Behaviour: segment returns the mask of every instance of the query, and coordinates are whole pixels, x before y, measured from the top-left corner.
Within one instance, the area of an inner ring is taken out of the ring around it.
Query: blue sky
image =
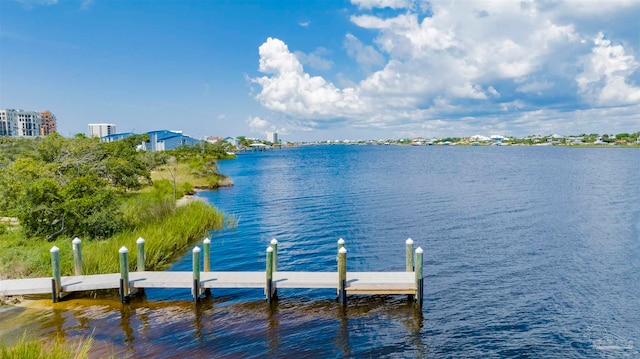
[[[210,135],[264,137],[266,131],[277,131],[283,140],[362,139],[488,135],[611,133],[640,132],[640,1],[626,0],[592,1],[563,0],[445,1],[385,0],[317,1],[211,1],[1,0],[0,5],[0,108],[47,109],[57,115],[59,132],[66,136],[86,131],[89,123],[115,123],[119,132],[173,129],[198,138]]]

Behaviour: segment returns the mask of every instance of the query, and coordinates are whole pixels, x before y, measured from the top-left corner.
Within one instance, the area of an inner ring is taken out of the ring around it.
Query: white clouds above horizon
[[[635,54],[640,51],[623,38],[607,39],[607,28],[601,23],[597,33],[584,32],[581,20],[588,21],[592,28],[595,14],[606,13],[613,17],[630,10],[639,12],[640,2],[614,1],[605,3],[565,1],[436,1],[380,0],[370,1],[352,0],[356,12],[348,17],[353,25],[375,35],[371,43],[365,43],[350,32],[344,34],[345,53],[360,67],[365,76],[341,82],[351,84],[340,88],[326,78],[309,74],[304,67],[330,69],[322,54],[292,53],[283,39],[270,38],[259,47],[261,76],[251,80],[262,87],[256,98],[265,108],[284,115],[292,121],[312,128],[337,121],[343,121],[354,127],[377,127],[404,133],[408,131],[453,134],[490,127],[504,132],[525,133],[536,128],[573,128],[590,127],[595,125],[584,117],[584,113],[602,113],[603,107],[620,116],[620,126],[638,126],[640,115],[627,113],[628,108],[640,108],[640,88],[630,81],[640,66]],[[385,13],[374,12],[376,8],[387,8]],[[617,111],[616,106],[626,106]]]
[[[326,59],[326,55],[330,54],[327,49],[322,47],[318,47],[312,52],[307,54],[300,51],[296,51],[295,54],[298,59],[303,65],[307,65],[312,68],[318,70],[322,70],[326,71],[331,69],[333,65],[332,61]]]
[[[599,105],[624,105],[640,103],[640,87],[634,87],[627,82],[627,78],[640,67],[640,65],[634,57],[625,53],[625,48],[621,45],[613,45],[611,41],[604,38],[603,34],[599,33],[593,41],[595,45],[592,49],[591,54],[587,56],[584,65],[584,70],[576,79],[581,93],[588,99]]]

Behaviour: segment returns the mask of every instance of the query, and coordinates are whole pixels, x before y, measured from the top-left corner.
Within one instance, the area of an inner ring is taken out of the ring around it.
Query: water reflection
[[[280,325],[280,317],[278,305],[278,300],[276,300],[271,303],[265,303],[266,308],[267,320],[268,324],[267,329],[267,337],[269,344],[269,350],[268,352],[269,356],[276,356],[278,352],[278,348],[280,347],[280,335],[279,331]]]
[[[127,305],[122,305],[120,311],[120,318],[119,325],[124,335],[124,344],[129,348],[133,349],[132,343],[134,342],[135,336],[133,335],[134,331],[131,325],[131,314],[136,310],[131,308]]]
[[[337,310],[337,316],[340,322],[340,327],[337,335],[335,340],[337,346],[341,351],[344,356],[350,356],[349,335],[349,325],[347,313],[348,308],[341,306]]]
[[[222,298],[206,297],[198,304],[188,301],[148,301],[141,297],[125,306],[115,298],[81,298],[55,304],[41,305],[39,310],[26,310],[22,320],[31,323],[30,335],[52,338],[57,337],[72,340],[90,336],[94,338],[93,355],[114,355],[118,357],[171,357],[188,355],[224,357],[253,356],[278,357],[287,356],[346,357],[363,355],[372,342],[378,341],[388,346],[411,345],[417,357],[427,353],[422,337],[423,319],[422,312],[404,298],[391,296],[349,297],[348,307],[343,307],[333,299],[317,299],[301,296],[276,300],[270,305],[261,299],[242,302]],[[387,323],[374,333],[366,329],[371,323]]]

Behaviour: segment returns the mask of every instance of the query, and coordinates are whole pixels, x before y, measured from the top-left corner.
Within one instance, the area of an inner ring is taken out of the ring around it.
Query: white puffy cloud
[[[544,128],[549,125],[558,126],[563,122],[578,124],[582,123],[565,113],[585,103],[611,106],[640,104],[640,91],[629,79],[639,67],[630,41],[613,41],[581,30],[607,26],[598,20],[598,11],[614,18],[628,11],[640,12],[640,1],[614,1],[603,3],[564,1],[453,1],[439,0],[430,2],[381,0],[369,1],[352,0],[357,12],[350,16],[351,24],[375,35],[371,43],[364,43],[351,32],[345,34],[344,45],[346,52],[363,71],[358,74],[338,73],[340,87],[323,77],[309,75],[302,64],[311,66],[307,56],[293,55],[283,40],[270,38],[259,48],[261,76],[251,80],[262,87],[256,98],[265,107],[312,128],[338,120],[345,121],[354,127],[376,127],[403,131],[432,131],[445,124],[448,131],[490,128],[504,133],[508,128],[527,130],[529,125]],[[543,110],[546,106],[556,108],[558,112]],[[392,9],[376,13],[376,8]],[[549,114],[557,115],[561,119],[552,119]],[[547,121],[545,125],[535,121]]]
[[[378,67],[383,65],[385,60],[383,56],[371,45],[364,45],[360,40],[350,33],[346,33],[344,44],[348,55],[356,60],[359,65],[366,69]]]
[[[593,41],[594,46],[591,52],[586,58],[584,62],[584,71],[575,78],[582,94],[599,105],[620,105],[640,103],[640,87],[636,87],[627,83],[626,78],[640,67],[634,56],[626,54],[624,47],[621,45],[613,45],[611,41],[605,38],[603,33],[599,33]]]
[[[362,9],[383,8],[399,9],[408,8],[412,6],[414,2],[413,0],[352,0],[351,2],[355,5]]]
[[[298,51],[294,52],[296,56],[303,65],[307,65],[312,68],[318,70],[329,70],[333,67],[333,62],[324,58],[330,53],[327,49],[322,47],[318,47],[312,52],[308,54]]]
[[[246,122],[249,126],[250,130],[253,132],[261,132],[265,130],[269,125],[268,121],[264,120],[257,116],[253,117],[251,117],[247,118]]]
[[[303,71],[303,67],[295,55],[290,52],[286,44],[278,39],[268,38],[266,42],[259,47],[260,60],[259,71],[271,76],[263,76],[252,80],[262,86],[262,90],[256,97],[267,108],[301,118],[332,118],[346,116],[357,113],[362,110],[362,104],[359,99],[358,89],[350,88],[339,89],[319,76],[311,76]]]

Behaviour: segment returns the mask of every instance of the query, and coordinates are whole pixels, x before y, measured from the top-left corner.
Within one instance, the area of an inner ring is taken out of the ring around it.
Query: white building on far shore
[[[116,125],[114,124],[109,124],[104,123],[100,124],[89,124],[88,127],[89,128],[88,133],[90,137],[99,137],[101,138],[105,136],[111,135],[116,133]]]
[[[266,132],[266,141],[272,143],[272,144],[276,144],[278,141],[278,134],[275,132]]]
[[[28,111],[12,109],[0,110],[0,136],[19,137],[36,137],[41,135],[42,116],[39,112],[33,111]]]

